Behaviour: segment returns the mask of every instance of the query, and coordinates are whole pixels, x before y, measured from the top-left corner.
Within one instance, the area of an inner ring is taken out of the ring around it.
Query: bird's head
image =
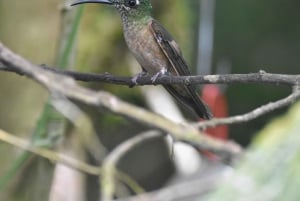
[[[114,6],[119,12],[122,16],[123,17],[131,18],[135,18],[137,19],[142,18],[146,16],[150,16],[152,8],[151,4],[149,0],[76,0],[71,4],[72,6],[87,3],[97,3],[108,4]]]

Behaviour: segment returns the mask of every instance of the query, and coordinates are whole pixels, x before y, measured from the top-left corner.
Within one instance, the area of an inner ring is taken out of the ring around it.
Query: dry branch
[[[119,161],[122,157],[125,154],[137,145],[143,142],[144,141],[155,138],[162,137],[162,133],[161,133],[157,131],[150,131],[142,133],[138,135],[125,141],[119,145],[111,152],[109,154],[105,159],[102,166],[103,172],[103,176],[101,181],[102,191],[101,189],[102,194],[102,198],[101,200],[105,201],[109,201],[113,199],[113,196],[115,192],[115,176],[118,172],[116,168]]]
[[[255,83],[281,85],[292,86],[300,83],[300,75],[277,74],[267,73],[265,71],[261,71],[257,73],[241,74],[233,74],[211,75],[184,76],[176,76],[166,75],[158,77],[153,83],[150,76],[139,77],[137,80],[137,84],[133,82],[130,77],[122,77],[110,74],[110,73],[99,74],[93,73],[86,73],[74,71],[66,70],[62,70],[44,65],[39,66],[48,71],[53,72],[57,74],[66,75],[74,79],[79,81],[90,82],[98,82],[109,83],[119,85],[125,85],[129,86],[140,85],[146,85],[169,84],[188,84],[192,85],[199,84],[244,84]],[[10,68],[9,64],[3,65],[5,64],[0,65],[0,70],[13,72],[22,75],[26,74],[20,69]]]
[[[62,163],[67,166],[74,169],[90,174],[94,175],[98,175],[101,173],[101,169],[98,167],[89,165],[83,162],[77,160],[66,155],[41,147],[37,147],[28,141],[17,137],[13,135],[2,130],[0,130],[0,140],[7,143],[27,151],[29,151],[50,161],[54,163]]]
[[[293,93],[286,97],[277,101],[273,102],[267,104],[257,108],[250,112],[245,114],[239,115],[234,116],[226,118],[219,118],[211,119],[210,121],[206,121],[202,122],[196,124],[197,127],[203,129],[210,127],[215,127],[219,125],[222,125],[227,124],[225,125],[247,122],[251,120],[255,119],[265,114],[285,106],[289,105],[293,103],[300,98],[300,91],[299,89],[295,89]]]

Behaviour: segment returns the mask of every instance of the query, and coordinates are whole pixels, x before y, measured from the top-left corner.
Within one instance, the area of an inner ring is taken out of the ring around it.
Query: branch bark
[[[120,85],[126,85],[131,87],[137,85],[147,85],[170,84],[185,84],[189,85],[204,84],[246,84],[255,83],[268,84],[281,85],[292,86],[300,83],[300,75],[277,74],[267,73],[264,71],[259,71],[258,73],[240,74],[233,74],[211,75],[184,76],[178,76],[164,75],[159,77],[153,82],[150,76],[139,77],[137,80],[137,84],[132,81],[131,77],[122,77],[110,74],[110,73],[99,74],[93,73],[86,73],[55,68],[44,65],[40,65],[40,67],[48,71],[58,74],[62,75],[66,75],[74,79],[79,81],[90,82],[100,82],[113,84]],[[13,72],[22,75],[26,74],[22,70],[14,68],[10,68],[8,64],[0,64],[0,70]]]

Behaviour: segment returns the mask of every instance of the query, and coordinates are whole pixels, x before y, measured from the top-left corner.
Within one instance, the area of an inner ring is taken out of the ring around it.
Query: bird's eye
[[[135,7],[137,4],[136,0],[129,0],[128,2],[128,6],[131,7]]]

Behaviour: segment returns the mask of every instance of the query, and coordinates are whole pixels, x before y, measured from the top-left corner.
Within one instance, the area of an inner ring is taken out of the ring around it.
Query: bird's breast
[[[130,28],[128,28],[125,32],[125,39],[128,46],[131,51],[141,66],[150,74],[155,74],[159,71],[164,68],[168,68],[169,63],[166,57],[157,43],[154,37],[148,27],[149,26],[138,27],[134,26]]]

